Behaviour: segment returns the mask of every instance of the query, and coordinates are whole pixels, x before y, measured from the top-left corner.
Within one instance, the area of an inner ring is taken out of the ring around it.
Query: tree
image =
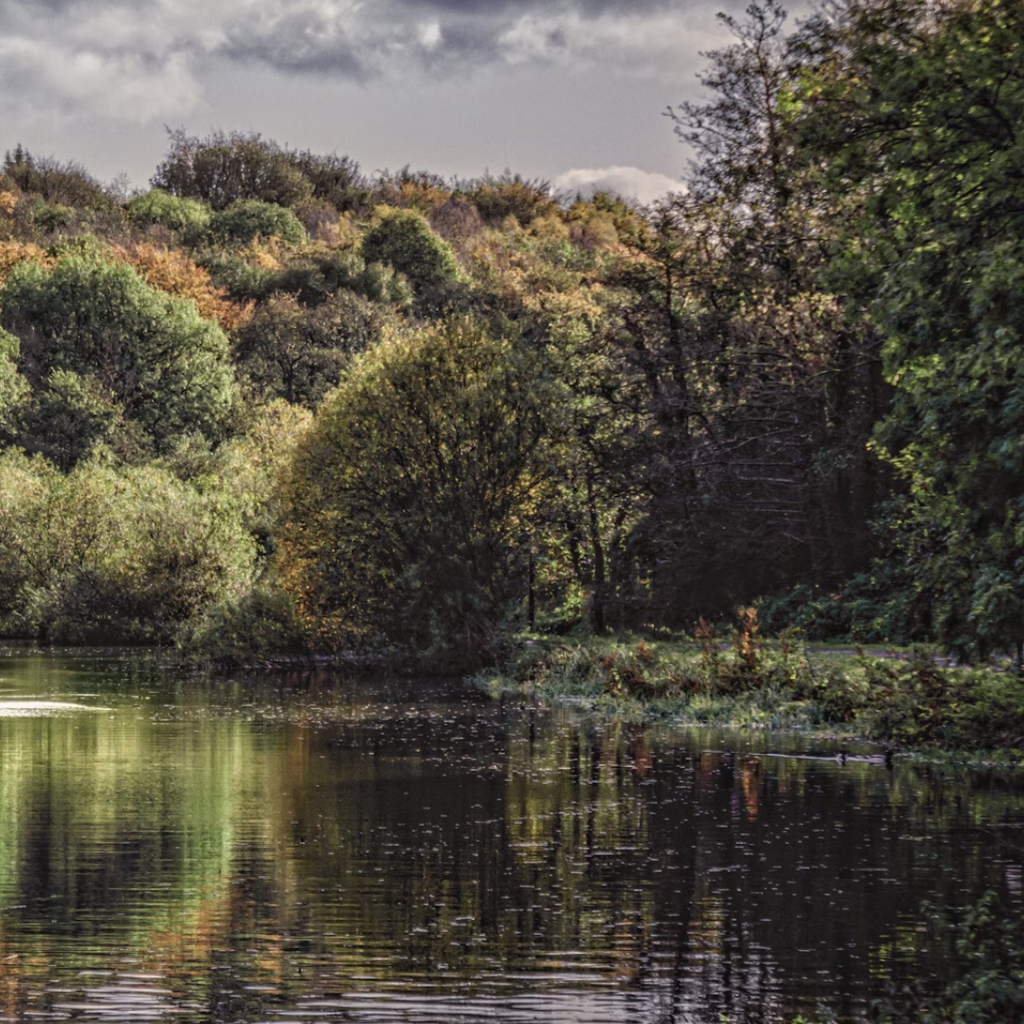
[[[13,152],[6,152],[2,173],[19,187],[22,192],[36,194],[48,203],[56,206],[102,210],[111,209],[115,204],[107,190],[80,165],[72,161],[63,162],[51,157],[36,157],[19,144]]]
[[[367,264],[381,263],[406,276],[420,298],[430,306],[443,305],[446,292],[461,278],[459,267],[452,248],[433,232],[424,217],[415,211],[383,208],[378,213],[376,223],[368,229],[362,240],[361,253]]]
[[[256,200],[295,209],[307,205],[313,197],[314,187],[277,143],[263,139],[259,133],[224,132],[216,131],[205,137],[190,136],[182,129],[170,131],[170,151],[151,179],[151,185],[175,196],[202,200],[218,211],[239,200]]]
[[[59,377],[64,409],[70,414],[77,408],[84,420],[93,416],[97,401],[115,408],[140,434],[140,441],[158,451],[170,449],[181,434],[195,432],[216,440],[233,401],[234,389],[226,336],[215,323],[201,319],[192,302],[172,297],[149,287],[132,267],[83,257],[67,257],[48,269],[26,261],[14,267],[0,293],[0,321],[20,339],[19,368],[36,393],[52,392]],[[30,448],[34,441],[30,435],[20,441]]]
[[[284,511],[278,535],[278,572],[312,634],[332,645],[389,643],[416,648],[447,647],[478,657],[492,648],[502,621],[519,612],[528,587],[528,546],[548,472],[546,444],[558,405],[538,357],[506,341],[493,339],[470,321],[457,320],[382,342],[356,360],[302,442],[284,490]]]
[[[210,230],[214,237],[224,241],[244,244],[258,237],[267,238],[276,237],[293,244],[301,244],[309,239],[305,229],[291,210],[275,204],[252,199],[238,199],[212,216],[210,223]]]
[[[264,398],[279,397],[315,410],[329,391],[338,384],[343,370],[354,354],[365,349],[378,340],[389,320],[385,309],[343,289],[314,307],[304,307],[294,296],[278,293],[260,306],[239,330],[234,349],[236,363]]]
[[[640,441],[649,474],[650,512],[634,539],[648,563],[654,607],[684,622],[702,612],[724,613],[762,593],[801,581],[834,582],[863,565],[870,550],[867,521],[881,488],[864,444],[883,401],[877,375],[877,340],[868,326],[833,292],[825,276],[834,234],[817,171],[801,148],[793,95],[801,80],[801,41],[783,36],[784,12],[774,0],[748,7],[746,21],[724,17],[737,42],[707,55],[710,64],[701,77],[712,98],[670,112],[679,135],[695,149],[696,159],[688,191],[662,203],[627,237],[634,258],[622,261],[616,282],[627,291],[622,306],[621,363],[645,387],[649,427]]]
[[[848,279],[856,281],[884,338],[884,371],[895,389],[892,411],[879,428],[876,447],[903,478],[910,492],[892,515],[898,551],[941,640],[964,654],[1024,642],[1024,323],[1019,297],[1024,284],[1024,147],[1024,12],[1019,5],[959,0],[943,5],[919,5],[896,0],[849,4],[832,33],[832,57],[807,84],[805,125],[809,142],[828,166],[834,192],[861,196],[844,262]]]

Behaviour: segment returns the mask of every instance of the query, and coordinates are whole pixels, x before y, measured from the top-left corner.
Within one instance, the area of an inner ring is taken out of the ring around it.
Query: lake
[[[456,680],[353,678],[323,670],[204,679],[163,664],[158,653],[0,648],[0,1021],[478,1022],[692,1024],[786,1022],[826,1004],[842,1018],[866,1019],[871,998],[915,973],[941,977],[951,948],[950,915],[991,886],[1020,903],[1024,844],[1024,778],[1003,772],[837,758],[838,745],[800,737],[601,722],[576,711],[498,703]]]

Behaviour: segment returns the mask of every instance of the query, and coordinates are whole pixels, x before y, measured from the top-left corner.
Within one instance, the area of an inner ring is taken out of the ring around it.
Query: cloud
[[[629,166],[613,166],[599,169],[572,169],[556,177],[551,184],[555,192],[573,195],[579,194],[588,199],[598,192],[612,193],[627,199],[636,200],[643,204],[648,204],[672,192],[682,192],[687,189],[681,182],[668,176]]]
[[[232,62],[270,67],[287,74],[306,74],[358,81],[420,73],[459,74],[486,64],[588,67],[681,79],[688,65],[687,56],[717,40],[695,31],[695,24],[715,29],[707,5],[696,0],[225,0],[0,0],[0,105],[31,104],[68,111],[83,110],[128,119],[184,116],[201,103],[203,73]]]
[[[143,121],[156,117],[181,116],[193,110],[200,101],[201,89],[182,54],[172,52],[156,56],[82,48],[66,49],[46,40],[2,38],[0,42],[0,91],[9,103],[70,113],[85,109],[97,114],[119,119]]]

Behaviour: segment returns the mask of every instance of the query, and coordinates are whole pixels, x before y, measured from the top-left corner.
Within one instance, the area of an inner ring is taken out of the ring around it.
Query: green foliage
[[[156,466],[119,469],[99,461],[82,463],[66,476],[10,450],[0,458],[0,614],[0,626],[6,633],[61,641],[172,642],[212,604],[243,593],[252,579],[255,549],[237,514],[221,495],[203,494]]]
[[[12,437],[17,428],[16,425],[21,406],[30,389],[28,383],[18,370],[18,360],[20,352],[20,343],[16,337],[0,329],[0,444]]]
[[[304,305],[318,305],[332,295],[344,290],[364,297],[372,302],[392,305],[404,308],[412,303],[414,296],[406,278],[391,267],[380,263],[367,264],[357,253],[345,250],[337,250],[324,255],[303,258],[292,262],[268,281],[268,290],[293,295]]]
[[[917,648],[907,656],[879,657],[809,651],[794,630],[771,639],[759,635],[747,609],[733,632],[716,630],[703,622],[693,638],[647,640],[627,633],[602,637],[531,639],[503,659],[503,678],[487,677],[500,689],[525,689],[546,699],[586,699],[610,714],[628,713],[642,718],[670,716],[677,722],[701,722],[822,731],[866,738],[890,747],[975,752],[996,749],[1016,762],[1024,758],[1024,693],[1014,673],[947,668],[938,664],[931,649]]]
[[[188,646],[191,653],[222,663],[245,665],[258,664],[279,656],[310,654],[302,623],[296,611],[293,599],[273,580],[262,580],[240,597],[215,605],[188,638]]]
[[[968,913],[958,929],[957,954],[965,969],[962,975],[947,987],[941,997],[929,1009],[925,1021],[948,1024],[994,1024],[1021,1019],[1024,1014],[1024,920],[1017,909],[1001,903],[991,890]]]
[[[204,231],[210,224],[212,212],[208,206],[198,200],[172,195],[159,188],[154,188],[144,195],[135,198],[128,204],[128,214],[133,221],[142,224],[159,224],[171,230],[192,235]]]
[[[384,643],[423,648],[434,646],[459,649],[476,657],[492,647],[504,618],[519,611],[527,586],[527,546],[546,473],[545,444],[557,406],[539,358],[507,342],[493,339],[472,323],[460,320],[382,342],[356,360],[302,442],[285,491],[285,511],[279,535],[279,573],[311,632],[330,645]]]
[[[808,138],[828,163],[833,194],[862,196],[849,212],[850,239],[836,276],[858,290],[884,335],[885,371],[896,392],[891,412],[877,434],[877,451],[902,475],[909,492],[894,522],[896,541],[920,592],[931,596],[931,626],[948,647],[973,654],[1024,642],[1024,505],[1020,409],[1024,408],[1024,366],[1021,343],[1024,328],[1018,296],[1024,279],[1024,190],[1018,170],[1023,159],[1024,87],[1018,72],[1024,37],[1024,15],[1017,5],[956,2],[935,9],[894,1],[853,7],[844,34],[811,82],[804,125]],[[822,131],[833,111],[841,111],[843,130]]]
[[[243,244],[258,238],[276,237],[293,244],[300,244],[308,240],[305,229],[292,211],[282,206],[254,199],[238,199],[213,215],[210,222],[210,231],[214,237],[224,242]]]
[[[84,376],[72,371],[57,368],[53,370],[34,392],[21,417],[17,440],[25,450],[42,454],[65,472],[84,459],[100,444],[110,445],[123,419],[122,409],[110,398],[97,374]]]
[[[765,631],[774,634],[788,628],[797,628],[808,640],[901,645],[927,640],[930,636],[929,598],[919,593],[910,569],[900,558],[894,556],[875,560],[869,572],[858,574],[832,587],[801,584],[786,592],[761,598],[756,602]]]
[[[213,132],[206,137],[190,136],[183,130],[169,131],[170,149],[166,158],[158,167],[151,181],[152,185],[176,196],[199,199],[220,211],[239,200],[252,200],[293,208],[303,207],[313,198],[314,188],[284,150],[271,140],[264,140],[259,133]]]
[[[235,395],[225,335],[216,324],[200,319],[192,302],[171,297],[148,286],[130,266],[68,256],[50,270],[25,261],[14,268],[0,294],[3,325],[20,338],[20,367],[39,397],[35,424],[47,432],[44,409],[60,410],[61,425],[39,439],[28,433],[19,442],[28,447],[56,444],[65,465],[77,459],[121,417],[141,433],[142,443],[166,451],[180,435],[194,431],[211,438],[218,436]]]
[[[237,301],[257,300],[266,297],[273,289],[275,275],[273,270],[259,266],[243,256],[217,249],[211,249],[197,255],[197,263],[210,274],[210,279],[215,286],[224,289],[230,298]]]
[[[278,397],[316,410],[326,393],[339,383],[342,372],[354,353],[364,350],[380,338],[388,321],[385,310],[350,291],[341,290],[314,307],[305,307],[293,296],[279,293],[258,308],[239,330],[234,348],[235,363],[261,396],[268,399]]]
[[[379,263],[384,264],[405,275],[419,294],[430,300],[444,293],[445,289],[460,279],[458,263],[449,245],[433,233],[424,217],[413,210],[384,209],[379,212],[377,222],[367,231],[362,240],[361,253],[367,264]]]

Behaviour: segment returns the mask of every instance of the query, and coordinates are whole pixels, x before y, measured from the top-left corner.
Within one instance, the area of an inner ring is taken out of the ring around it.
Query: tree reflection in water
[[[785,1021],[825,1000],[844,1014],[863,1017],[872,992],[918,968],[940,972],[949,941],[919,910],[925,897],[941,908],[963,904],[990,884],[1021,900],[1020,781],[997,773],[953,773],[917,766],[777,757],[779,738],[587,722],[570,713],[503,707],[448,682],[344,680],[324,673],[269,676],[237,683],[185,680],[143,658],[77,655],[4,658],[0,680],[10,692],[110,710],[0,720],[0,1018],[257,1021],[266,1019],[463,1021]],[[815,748],[809,741],[788,740],[795,754]]]

